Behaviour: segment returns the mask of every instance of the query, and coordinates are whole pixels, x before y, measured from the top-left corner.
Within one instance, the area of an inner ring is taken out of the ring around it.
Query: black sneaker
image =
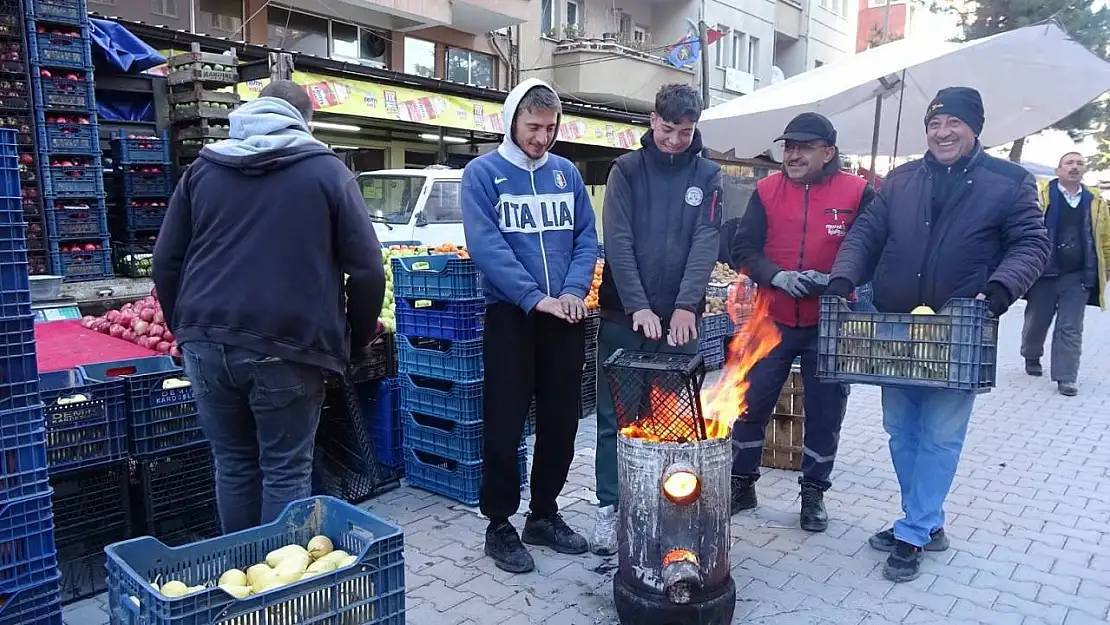
[[[734,515],[741,511],[753,509],[758,506],[758,500],[755,488],[755,483],[749,478],[745,477],[731,476],[731,483],[730,508],[730,515]]]
[[[815,486],[803,485],[801,491],[800,525],[803,530],[813,532],[824,532],[828,525],[828,516],[823,501],[823,491]]]
[[[893,529],[887,529],[871,536],[868,541],[870,546],[876,550],[889,553],[894,551],[897,543]],[[934,552],[942,552],[948,549],[950,544],[943,528],[932,531],[930,537],[930,541],[924,548],[925,551]]]
[[[541,546],[547,546],[559,553],[571,555],[582,554],[588,552],[588,543],[585,538],[580,535],[567,525],[560,514],[556,514],[550,517],[542,518],[529,515],[522,533],[522,539],[526,544]]]
[[[485,542],[485,554],[494,560],[495,565],[501,569],[513,573],[525,573],[534,570],[534,560],[522,543],[514,527],[508,521],[487,527]]]
[[[1079,391],[1077,383],[1072,382],[1064,382],[1058,382],[1058,391],[1062,396],[1073,397],[1077,395]]]
[[[920,577],[920,566],[923,555],[921,549],[908,543],[898,540],[894,550],[888,558],[883,569],[883,575],[887,580],[897,583],[908,582]]]
[[[1043,369],[1039,359],[1025,359],[1025,371],[1029,376],[1039,377],[1043,375]]]

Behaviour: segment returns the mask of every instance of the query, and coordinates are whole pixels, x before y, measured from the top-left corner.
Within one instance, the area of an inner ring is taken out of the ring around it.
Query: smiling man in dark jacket
[[[611,555],[617,550],[616,517],[618,502],[617,457],[617,417],[602,365],[619,347],[637,351],[696,353],[698,320],[704,308],[707,283],[718,256],[721,215],[721,174],[719,165],[701,156],[702,140],[696,126],[703,107],[697,91],[688,85],[673,84],[662,87],[657,94],[649,132],[642,137],[642,149],[619,157],[610,171],[606,190],[603,225],[606,260],[599,295],[601,321],[598,340],[597,440],[595,466],[599,504],[591,549],[599,555]]]
[[[312,137],[307,124],[313,109],[305,90],[291,81],[276,81],[230,115],[230,139],[207,146],[185,172],[174,193],[154,252],[153,277],[168,323],[182,347],[186,370],[195,394],[200,424],[213,449],[217,475],[217,504],[225,534],[272,521],[290,501],[310,496],[314,440],[323,401],[325,372],[344,372],[351,345],[362,348],[373,338],[384,297],[385,280],[379,244],[354,177],[332,150]]]
[[[854,286],[873,278],[873,304],[881,312],[907,313],[922,304],[940,312],[950,298],[986,298],[992,315],[1001,315],[1036,282],[1049,256],[1049,243],[1032,176],[1019,165],[987,155],[977,141],[985,120],[980,93],[964,86],[939,90],[924,117],[929,151],[924,158],[900,166],[890,174],[874,201],[848,234],[834,262],[828,294],[847,296]],[[898,583],[912,580],[919,576],[922,552],[947,550],[943,506],[955,475],[975,399],[971,391],[940,389],[883,387],[882,392],[883,413],[893,464],[899,481],[904,517],[869,539],[873,548],[891,553],[884,568],[884,576]]]

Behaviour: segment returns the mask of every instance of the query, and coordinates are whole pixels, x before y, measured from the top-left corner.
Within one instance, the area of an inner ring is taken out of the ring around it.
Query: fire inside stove
[[[728,625],[733,617],[736,592],[729,568],[729,509],[732,425],[744,412],[749,370],[778,344],[781,337],[767,313],[767,302],[757,300],[736,336],[730,342],[728,359],[719,380],[703,391],[706,372],[701,356],[618,350],[603,364],[618,422],[618,474],[620,491],[618,513],[618,570],[614,580],[614,598],[620,620],[627,625]],[[742,317],[734,308],[733,319]]]

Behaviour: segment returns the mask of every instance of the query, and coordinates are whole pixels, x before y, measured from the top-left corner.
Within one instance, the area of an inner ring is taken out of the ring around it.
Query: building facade
[[[914,3],[903,0],[859,0],[858,18],[856,40],[856,53],[881,45],[884,41],[884,29],[889,23],[889,33],[888,42],[909,37],[915,14],[923,8]]]

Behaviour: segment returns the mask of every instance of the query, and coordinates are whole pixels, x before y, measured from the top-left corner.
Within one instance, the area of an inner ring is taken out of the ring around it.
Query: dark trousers
[[[772,352],[753,366],[749,374],[750,386],[746,395],[747,411],[733,427],[733,475],[758,480],[765,435],[765,431],[795,359],[800,357],[804,391],[804,433],[801,483],[826,490],[832,485],[829,480],[834,464],[842,422],[845,415],[849,386],[842,384],[821,382],[816,378],[818,327],[794,328],[779,324],[782,342]]]
[[[248,349],[210,342],[192,341],[182,346],[186,372],[194,390],[200,425],[212,448],[216,466],[216,496],[222,529],[225,534],[267,523],[277,518],[289,502],[311,496],[314,442],[324,398],[325,371],[320,368],[273,357]]]
[[[518,450],[532,397],[536,400],[535,444],[530,484],[531,490],[530,513],[537,517],[548,517],[558,512],[557,497],[565,484],[572,459],[580,414],[581,385],[585,347],[584,323],[571,324],[539,312],[527,314],[516,305],[493,303],[486,307],[483,353],[485,372],[483,455],[484,462],[479,509],[494,523],[504,521],[516,513],[520,503],[520,479],[518,465]]]
[[[1021,351],[1023,357],[1030,360],[1037,360],[1043,356],[1048,330],[1055,316],[1055,324],[1051,348],[1051,379],[1057,382],[1076,383],[1078,376],[1082,346],[1082,339],[1085,311],[1089,297],[1089,290],[1083,285],[1083,272],[1075,272],[1038,280],[1026,294],[1027,303],[1024,316]]]

